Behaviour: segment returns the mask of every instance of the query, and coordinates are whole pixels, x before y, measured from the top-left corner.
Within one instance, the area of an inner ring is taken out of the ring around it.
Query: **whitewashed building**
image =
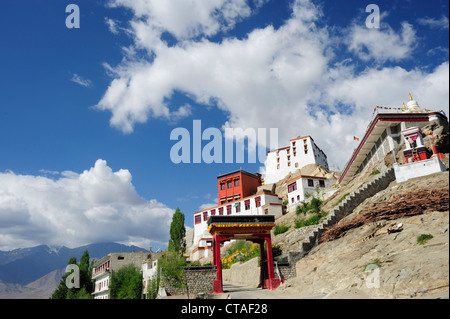
[[[294,206],[298,205],[301,201],[308,201],[308,194],[312,195],[317,197],[317,193],[319,193],[318,197],[324,199],[331,195],[336,190],[331,187],[336,184],[337,180],[335,179],[328,179],[324,177],[310,176],[299,176],[287,182],[288,200],[288,206]]]
[[[129,252],[127,253],[111,253],[104,257],[98,261],[93,265],[92,275],[92,279],[94,282],[94,290],[92,294],[94,297],[94,299],[109,299],[109,286],[111,282],[111,277],[112,273],[130,264],[134,265],[141,270],[142,264],[145,260],[149,259],[149,252]]]
[[[270,184],[275,183],[286,177],[286,175],[295,171],[309,164],[321,164],[328,170],[328,163],[326,154],[317,146],[311,136],[304,136],[302,137],[298,137],[290,140],[289,146],[273,150],[267,152],[267,158],[265,162],[265,167],[264,184]]]
[[[370,164],[373,164],[382,159],[388,154],[396,150],[400,147],[402,138],[402,131],[408,136],[408,129],[412,129],[416,130],[428,124],[429,122],[434,121],[444,126],[448,125],[448,119],[443,111],[434,111],[420,107],[410,94],[410,100],[404,108],[381,107],[377,106],[374,110],[375,115],[368,126],[364,136],[350,158],[345,167],[339,180],[339,184],[344,185],[354,176],[359,173]],[[422,143],[418,150],[420,157],[425,148],[421,140],[417,140],[416,143]],[[409,157],[411,150],[410,142],[406,141],[407,152],[403,155]]]

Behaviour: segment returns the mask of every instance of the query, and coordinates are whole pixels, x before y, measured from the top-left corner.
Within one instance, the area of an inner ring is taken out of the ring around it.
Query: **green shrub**
[[[421,235],[417,237],[417,243],[423,245],[429,240],[433,238],[433,235],[429,234],[421,234]]]
[[[296,211],[296,215],[304,214],[308,211],[309,207],[309,203],[305,202],[301,202],[298,206],[297,204]]]
[[[276,235],[281,234],[285,232],[290,229],[290,226],[289,226],[285,224],[277,224],[274,228],[274,234]]]

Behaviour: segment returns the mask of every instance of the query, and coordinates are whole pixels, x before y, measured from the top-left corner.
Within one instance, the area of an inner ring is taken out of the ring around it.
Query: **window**
[[[313,187],[314,185],[314,183],[312,179],[309,179],[307,180],[308,184],[309,187]]]
[[[291,200],[292,203],[294,203],[294,197],[292,197]]]
[[[297,195],[297,199],[299,202],[300,198],[300,195]]]
[[[227,188],[232,188],[232,181],[228,181],[227,184]]]
[[[397,134],[399,133],[401,128],[400,129],[400,124],[396,124],[398,125],[393,126],[390,128],[391,134]]]
[[[264,212],[265,215],[268,215],[269,214],[269,210],[267,209],[265,209]]]
[[[201,215],[196,215],[195,218],[195,224],[200,224],[201,222]]]
[[[288,185],[288,193],[289,193],[296,190],[297,189],[296,185],[297,187],[297,183],[295,182]]]
[[[215,214],[215,209],[212,209],[211,212],[211,216],[214,216]]]
[[[255,198],[255,203],[256,207],[260,207],[261,205],[261,197],[259,196]]]
[[[288,165],[289,168],[291,166],[291,162],[289,160]]]
[[[304,141],[304,144],[307,144],[307,139],[302,140]]]
[[[296,162],[295,165],[296,168],[298,168],[298,162]]]
[[[232,206],[230,205],[228,205],[227,208],[227,215],[231,215],[231,210]]]
[[[234,181],[234,185],[235,187],[239,186],[239,182],[240,183],[239,179],[235,180]]]
[[[203,221],[206,221],[207,219],[207,212],[204,212],[203,215]]]
[[[323,180],[319,180],[319,186],[323,188],[324,186],[325,188],[325,181]]]
[[[239,213],[240,211],[240,203],[236,203],[235,205],[236,209],[236,213]]]
[[[292,143],[293,148],[294,146],[295,148],[296,143],[294,140]]]
[[[308,150],[306,148],[304,151],[304,154],[307,154],[308,152]]]
[[[223,215],[223,207],[220,207],[219,209],[218,207],[219,215]]]
[[[250,200],[246,200],[244,203],[245,207],[245,210],[249,210],[250,208]]]
[[[280,164],[278,164],[277,167],[277,169],[280,169]]]
[[[225,183],[220,183],[220,188],[221,190],[225,190]]]

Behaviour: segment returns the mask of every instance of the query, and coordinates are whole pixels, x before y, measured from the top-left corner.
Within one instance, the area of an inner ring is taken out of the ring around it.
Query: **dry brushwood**
[[[417,215],[432,211],[445,211],[449,210],[449,189],[428,189],[425,190],[410,192],[400,195],[387,202],[383,202],[375,203],[372,209],[349,221],[336,224],[331,226],[322,233],[319,239],[319,243],[330,241],[343,237],[347,231],[361,226],[365,224],[382,220],[393,220],[404,217]]]

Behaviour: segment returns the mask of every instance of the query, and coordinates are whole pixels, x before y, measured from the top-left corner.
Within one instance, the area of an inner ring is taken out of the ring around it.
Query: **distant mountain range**
[[[12,284],[27,285],[56,270],[65,269],[71,257],[76,257],[78,263],[86,248],[88,251],[91,259],[94,258],[98,260],[112,252],[116,252],[149,251],[146,249],[135,246],[130,246],[110,242],[103,243],[91,244],[75,248],[68,248],[64,246],[57,248],[44,245],[28,248],[22,248],[9,251],[0,251],[0,282],[7,284]]]

